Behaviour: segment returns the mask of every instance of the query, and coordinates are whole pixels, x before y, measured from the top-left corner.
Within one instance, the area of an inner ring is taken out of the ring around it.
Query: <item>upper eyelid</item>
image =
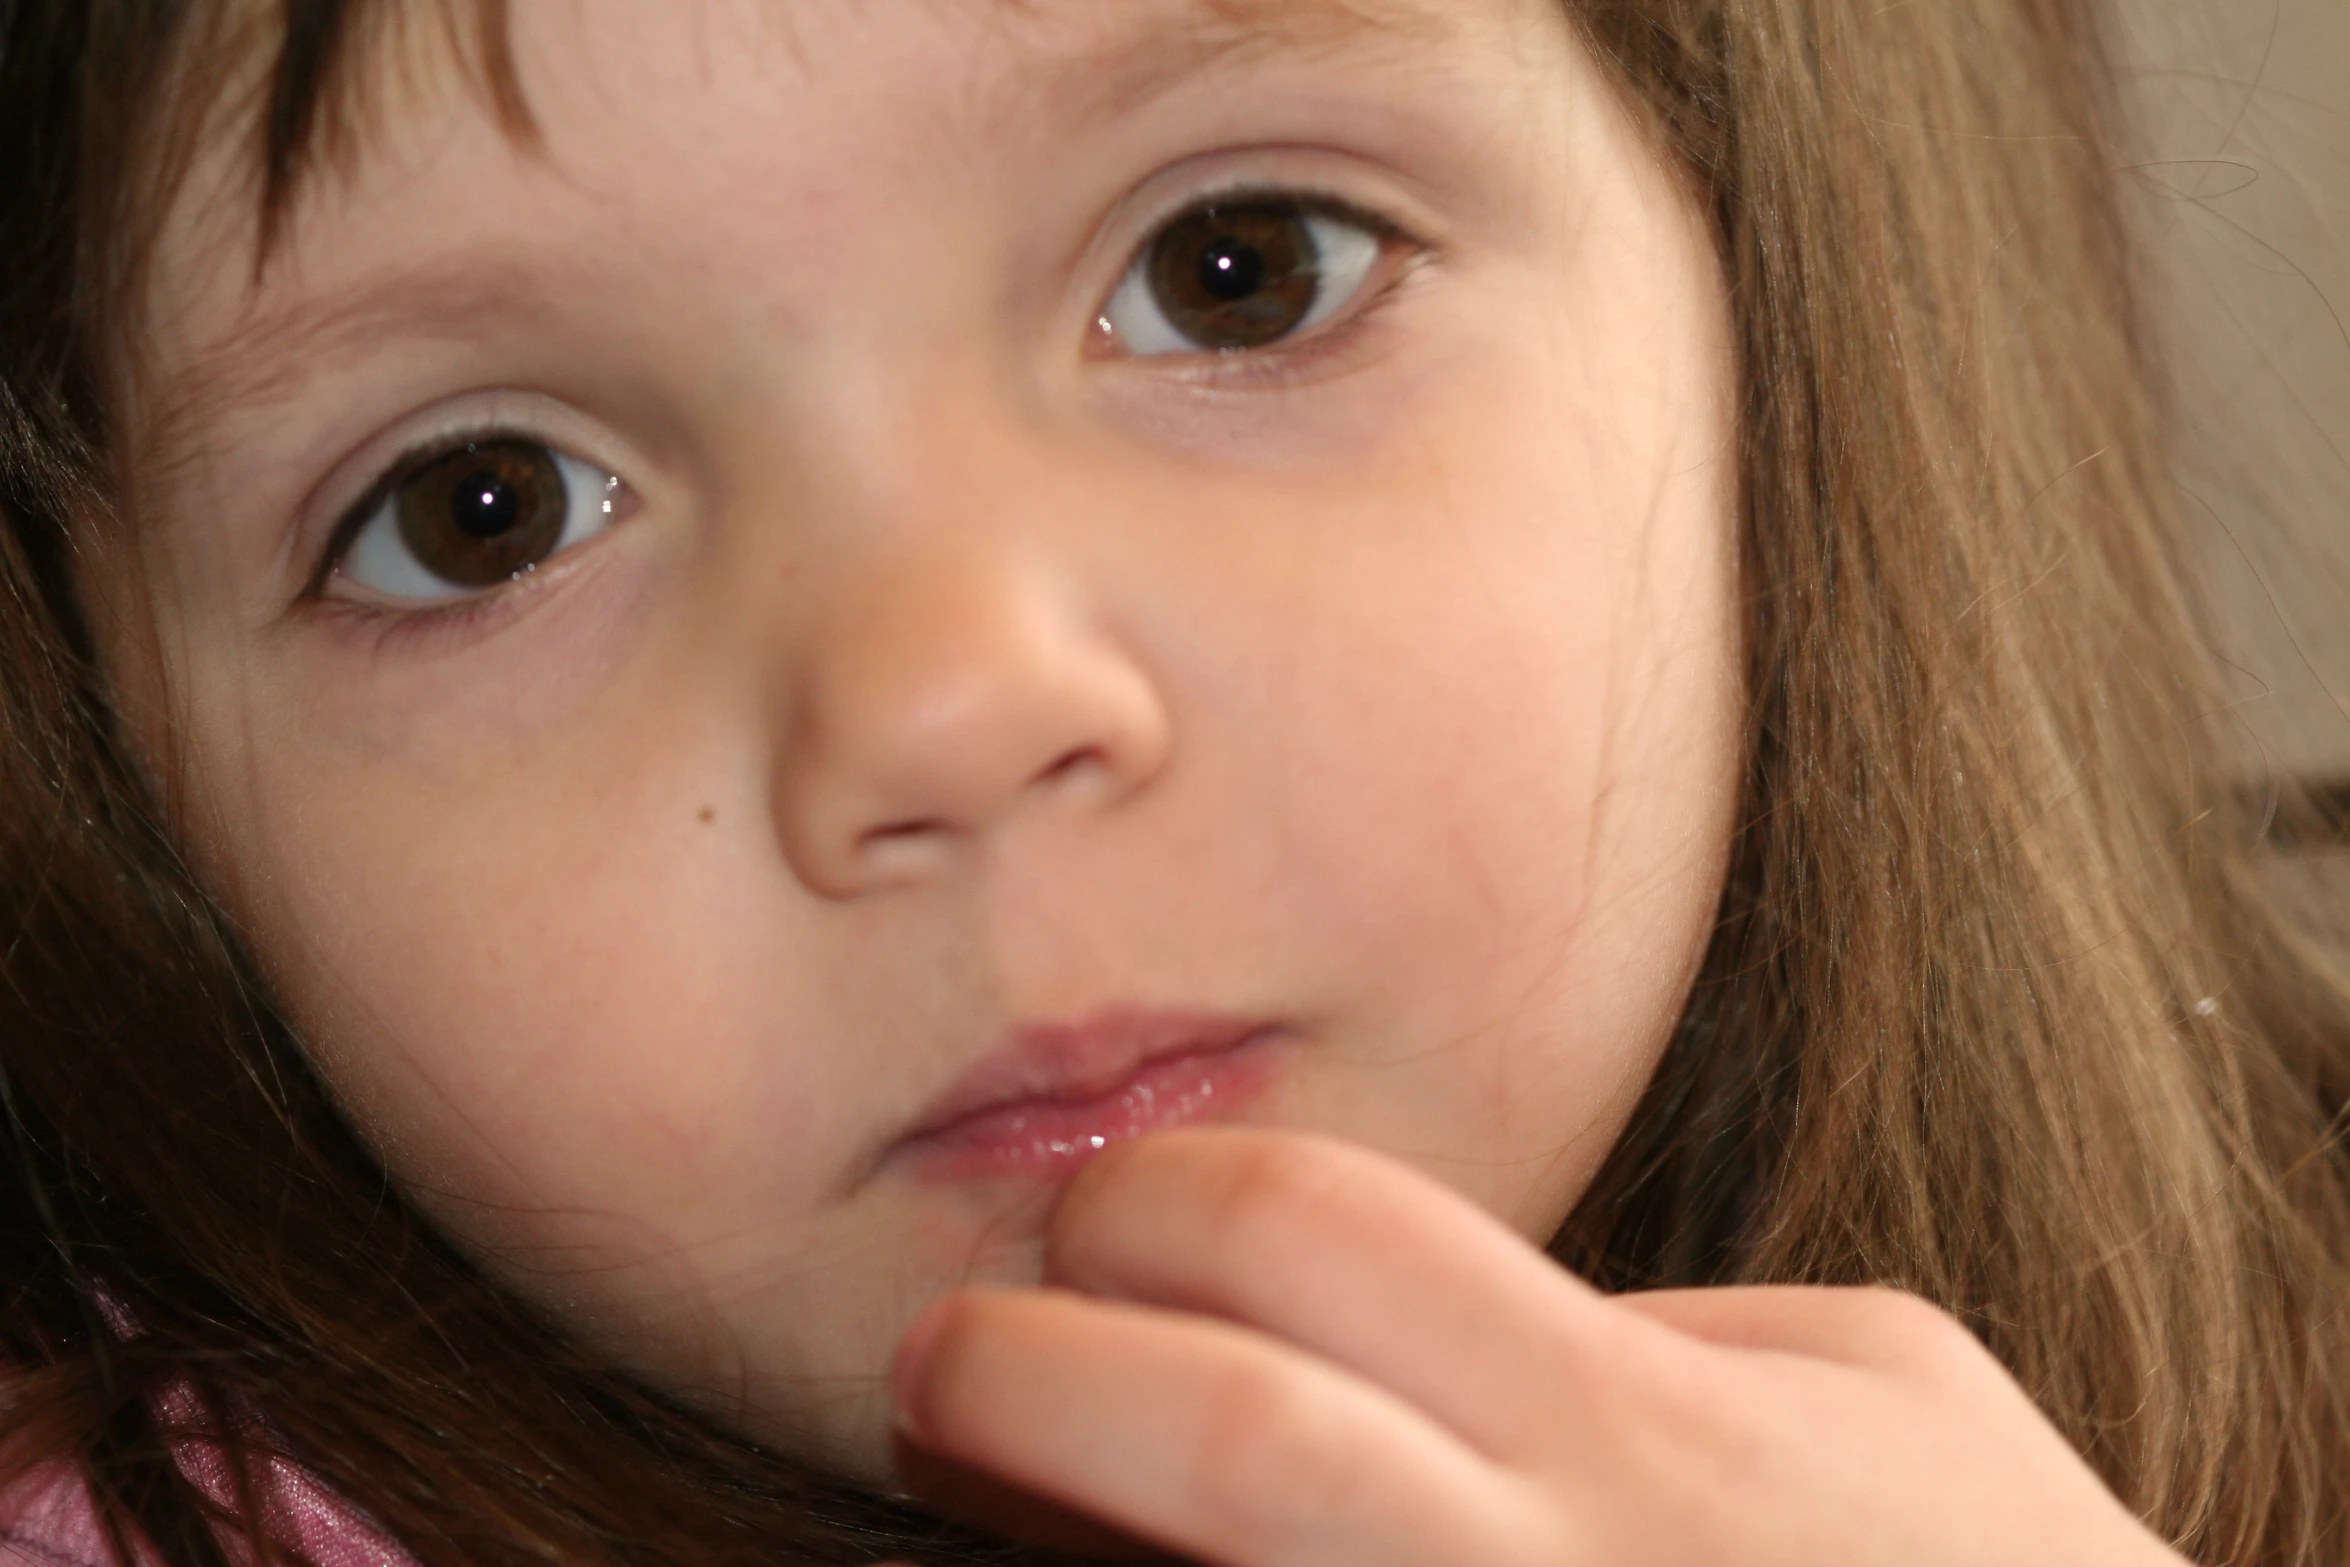
[[[1136,254],[1169,226],[1193,214],[1222,207],[1289,202],[1307,210],[1352,221],[1382,235],[1417,241],[1417,234],[1401,220],[1346,194],[1309,182],[1286,182],[1263,180],[1236,183],[1199,192],[1161,212],[1144,226],[1140,240],[1130,249]]]
[[[1153,214],[1124,248],[1122,261],[1112,281],[1113,288],[1146,259],[1151,245],[1169,227],[1187,217],[1223,206],[1256,203],[1293,202],[1307,210],[1357,224],[1386,242],[1400,242],[1425,252],[1434,252],[1439,246],[1408,221],[1323,185],[1304,180],[1290,182],[1258,178],[1193,192],[1184,200],[1153,207]]]
[[[340,567],[358,533],[407,480],[424,467],[465,445],[490,440],[532,441],[560,450],[558,443],[509,421],[491,421],[473,426],[458,426],[408,444],[386,463],[354,500],[339,510],[320,547],[300,596],[307,601],[320,597]]]
[[[1418,181],[1387,166],[1344,151],[1307,145],[1238,147],[1202,152],[1160,170],[1113,205],[1072,263],[1072,270],[1094,278],[1102,299],[1125,277],[1159,231],[1192,212],[1221,203],[1260,198],[1292,199],[1374,224],[1383,237],[1403,242],[1435,258],[1449,250],[1440,192],[1414,190]],[[1184,172],[1237,159],[1307,161],[1322,166],[1293,172],[1257,167],[1184,176]],[[1330,167],[1353,172],[1352,178],[1332,177]]]
[[[1104,281],[1092,308],[1096,314],[1164,228],[1192,213],[1219,205],[1260,201],[1293,201],[1308,209],[1357,224],[1386,242],[1407,245],[1425,257],[1440,255],[1444,247],[1425,222],[1342,188],[1354,182],[1252,170],[1219,179],[1200,180],[1178,193],[1130,205],[1123,219],[1114,214],[1101,237],[1117,245],[1115,269]],[[315,599],[327,588],[358,531],[410,475],[440,456],[473,440],[510,439],[538,442],[608,473],[620,473],[630,464],[603,450],[608,442],[578,439],[575,418],[546,419],[495,407],[504,398],[493,390],[491,407],[409,441],[380,463],[354,499],[336,506],[329,521],[304,530],[317,541],[296,601]],[[532,405],[543,401],[538,394],[523,393]],[[1419,203],[1401,199],[1396,205],[1416,208]]]
[[[1199,367],[1215,367],[1208,380],[1245,379],[1266,373],[1267,363],[1312,352],[1332,332],[1346,333],[1356,318],[1381,308],[1412,274],[1443,258],[1446,248],[1399,219],[1353,199],[1304,182],[1238,184],[1172,206],[1146,228],[1110,287],[1122,288],[1148,260],[1151,246],[1169,227],[1187,217],[1223,206],[1262,202],[1292,202],[1309,211],[1353,223],[1375,237],[1382,246],[1401,245],[1409,251],[1385,282],[1348,303],[1340,319],[1298,339],[1282,339],[1250,350],[1228,351],[1203,348],[1195,352],[1149,356],[1145,363],[1167,362],[1171,367],[1190,367],[1185,373],[1201,374]],[[1105,294],[1095,309],[1104,327],[1112,296]]]
[[[625,477],[645,468],[642,451],[633,443],[614,437],[606,424],[547,395],[511,387],[441,401],[460,406],[437,418],[426,409],[421,432],[405,440],[387,457],[371,458],[363,472],[370,474],[352,500],[329,505],[316,491],[304,506],[303,551],[308,561],[292,603],[313,602],[324,594],[357,533],[407,478],[439,457],[469,443],[508,440],[538,444],[613,476]],[[336,465],[339,471],[356,465],[351,456]],[[400,423],[418,424],[414,416]]]

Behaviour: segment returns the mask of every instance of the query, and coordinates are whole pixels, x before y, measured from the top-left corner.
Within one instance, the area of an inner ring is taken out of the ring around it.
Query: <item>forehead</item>
[[[323,154],[349,153],[353,162],[421,100],[442,99],[450,82],[466,79],[509,129],[529,135],[530,110],[515,66],[518,52],[553,48],[594,31],[694,36],[709,50],[783,56],[796,69],[821,71],[844,35],[893,31],[917,38],[976,37],[998,46],[966,55],[974,66],[1019,62],[1057,78],[1003,83],[1011,96],[1050,95],[1050,88],[1082,85],[1112,104],[1132,91],[1242,51],[1425,41],[1481,0],[1446,5],[1423,0],[960,0],[545,0],[517,11],[504,0],[451,0],[430,6],[402,6],[383,0],[325,0],[278,15],[250,4],[232,8],[189,61],[199,122],[234,122],[241,106],[260,110],[261,177],[273,185]],[[220,92],[206,82],[252,85]]]
[[[791,100],[888,102],[966,146],[1010,137],[1064,143],[1223,67],[1272,57],[1307,62],[1406,58],[1474,21],[1552,12],[1542,0],[642,0],[552,0],[413,6],[353,0],[323,9],[336,26],[290,31],[249,7],[196,68],[205,79],[235,84],[213,101],[158,229],[160,266],[147,280],[132,401],[150,458],[172,455],[181,414],[225,391],[218,378],[263,369],[308,333],[361,330],[376,298],[349,291],[330,309],[306,285],[319,243],[463,140],[477,144],[476,160],[533,158],[587,147],[589,164],[623,140],[650,150],[685,90],[703,115],[725,103],[758,117]],[[886,196],[906,170],[843,168],[844,181]],[[664,149],[685,169],[695,151],[668,137]],[[272,141],[283,141],[283,171],[272,171]],[[512,299],[484,296],[483,309],[505,310]]]

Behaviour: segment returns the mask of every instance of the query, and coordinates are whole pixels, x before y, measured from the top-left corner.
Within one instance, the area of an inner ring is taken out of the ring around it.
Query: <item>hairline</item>
[[[509,0],[431,0],[423,14],[378,0],[287,0],[282,24],[244,9],[244,27],[180,43],[168,72],[173,92],[146,138],[160,153],[132,224],[140,272],[127,274],[117,300],[139,299],[144,268],[184,191],[202,145],[218,137],[249,141],[227,165],[225,214],[237,212],[236,194],[250,195],[249,217],[229,217],[250,240],[251,285],[258,287],[292,240],[311,181],[326,174],[350,176],[367,157],[386,114],[366,97],[388,71],[420,62],[383,59],[409,42],[383,33],[423,20],[436,84],[453,69],[510,143],[527,156],[544,153],[542,132],[524,90],[512,42]],[[1169,32],[1182,47],[1152,51],[1139,70],[1095,86],[1088,96],[1121,105],[1204,63],[1255,46],[1338,47],[1369,34],[1438,30],[1440,8],[1426,0],[1171,0],[1191,16]],[[217,383],[210,372],[149,382],[125,354],[120,382],[145,392],[150,427],[140,435],[124,478],[134,469],[169,472],[187,449],[175,428]],[[359,300],[300,326],[305,337],[362,322],[388,308],[381,300]],[[431,274],[396,280],[383,293],[408,300],[453,292]],[[1007,19],[1035,10],[1037,0],[990,0]],[[202,92],[184,79],[198,70],[223,86]],[[270,337],[279,328],[264,323],[237,338]],[[126,351],[132,339],[118,331],[112,340]],[[126,304],[123,321],[136,321],[137,305]]]

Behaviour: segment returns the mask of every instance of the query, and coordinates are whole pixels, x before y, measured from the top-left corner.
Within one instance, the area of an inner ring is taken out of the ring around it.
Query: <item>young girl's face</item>
[[[887,1357],[922,1304],[958,1281],[1034,1279],[1041,1222],[1061,1181],[1099,1146],[1186,1119],[1308,1127],[1390,1151],[1539,1237],[1558,1225],[1625,1122],[1682,1005],[1718,899],[1738,762],[1728,343],[1723,290],[1700,219],[1552,4],[1523,0],[929,2],[577,0],[515,8],[514,49],[541,143],[509,135],[422,30],[377,37],[356,159],[312,184],[258,275],[241,139],[207,149],[165,228],[132,393],[141,543],[92,575],[130,722],[330,1084],[406,1191],[494,1272],[609,1354],[778,1442],[875,1477],[886,1471]]]

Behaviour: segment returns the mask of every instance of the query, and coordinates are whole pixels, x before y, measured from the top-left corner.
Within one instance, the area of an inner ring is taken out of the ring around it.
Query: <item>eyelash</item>
[[[431,463],[471,442],[537,438],[525,431],[495,424],[460,428],[411,445],[398,454],[338,517],[302,594],[306,600],[323,600],[330,582],[340,572],[362,529],[401,487]]]
[[[1278,389],[1315,380],[1329,361],[1339,358],[1386,312],[1406,285],[1443,256],[1440,247],[1397,219],[1325,188],[1253,182],[1201,191],[1155,219],[1134,248],[1095,314],[1098,323],[1116,292],[1147,258],[1153,245],[1175,225],[1194,215],[1222,206],[1292,204],[1302,211],[1356,226],[1376,240],[1382,249],[1402,252],[1396,260],[1382,262],[1387,275],[1366,287],[1361,297],[1348,302],[1334,320],[1300,337],[1282,339],[1256,348],[1150,356],[1112,356],[1127,364],[1150,365],[1214,390]]]
[[[339,516],[300,595],[299,603],[326,620],[345,623],[353,632],[373,634],[378,649],[424,637],[465,639],[508,617],[558,565],[532,569],[496,586],[438,601],[391,605],[333,593],[329,588],[342,571],[362,531],[397,492],[435,462],[470,445],[512,441],[563,451],[561,444],[521,423],[487,422],[441,431],[402,450]]]
[[[417,642],[466,641],[516,614],[529,587],[528,581],[518,581],[505,586],[434,603],[397,608],[320,593],[311,608],[329,623],[340,622],[356,635],[371,637],[375,652],[415,650]]]
[[[1221,206],[1289,204],[1304,212],[1357,227],[1377,242],[1384,276],[1375,277],[1330,320],[1299,337],[1284,337],[1256,347],[1117,357],[1215,390],[1276,389],[1309,382],[1355,346],[1413,276],[1439,257],[1438,247],[1394,219],[1328,190],[1254,182],[1205,192],[1160,217],[1136,246],[1094,315],[1105,326],[1113,297],[1169,229],[1191,216]],[[488,423],[441,432],[402,451],[339,517],[300,596],[315,611],[376,633],[379,646],[416,637],[471,636],[515,611],[537,573],[440,602],[391,606],[330,593],[362,530],[388,500],[426,467],[470,443],[513,441],[555,445],[525,426]]]

